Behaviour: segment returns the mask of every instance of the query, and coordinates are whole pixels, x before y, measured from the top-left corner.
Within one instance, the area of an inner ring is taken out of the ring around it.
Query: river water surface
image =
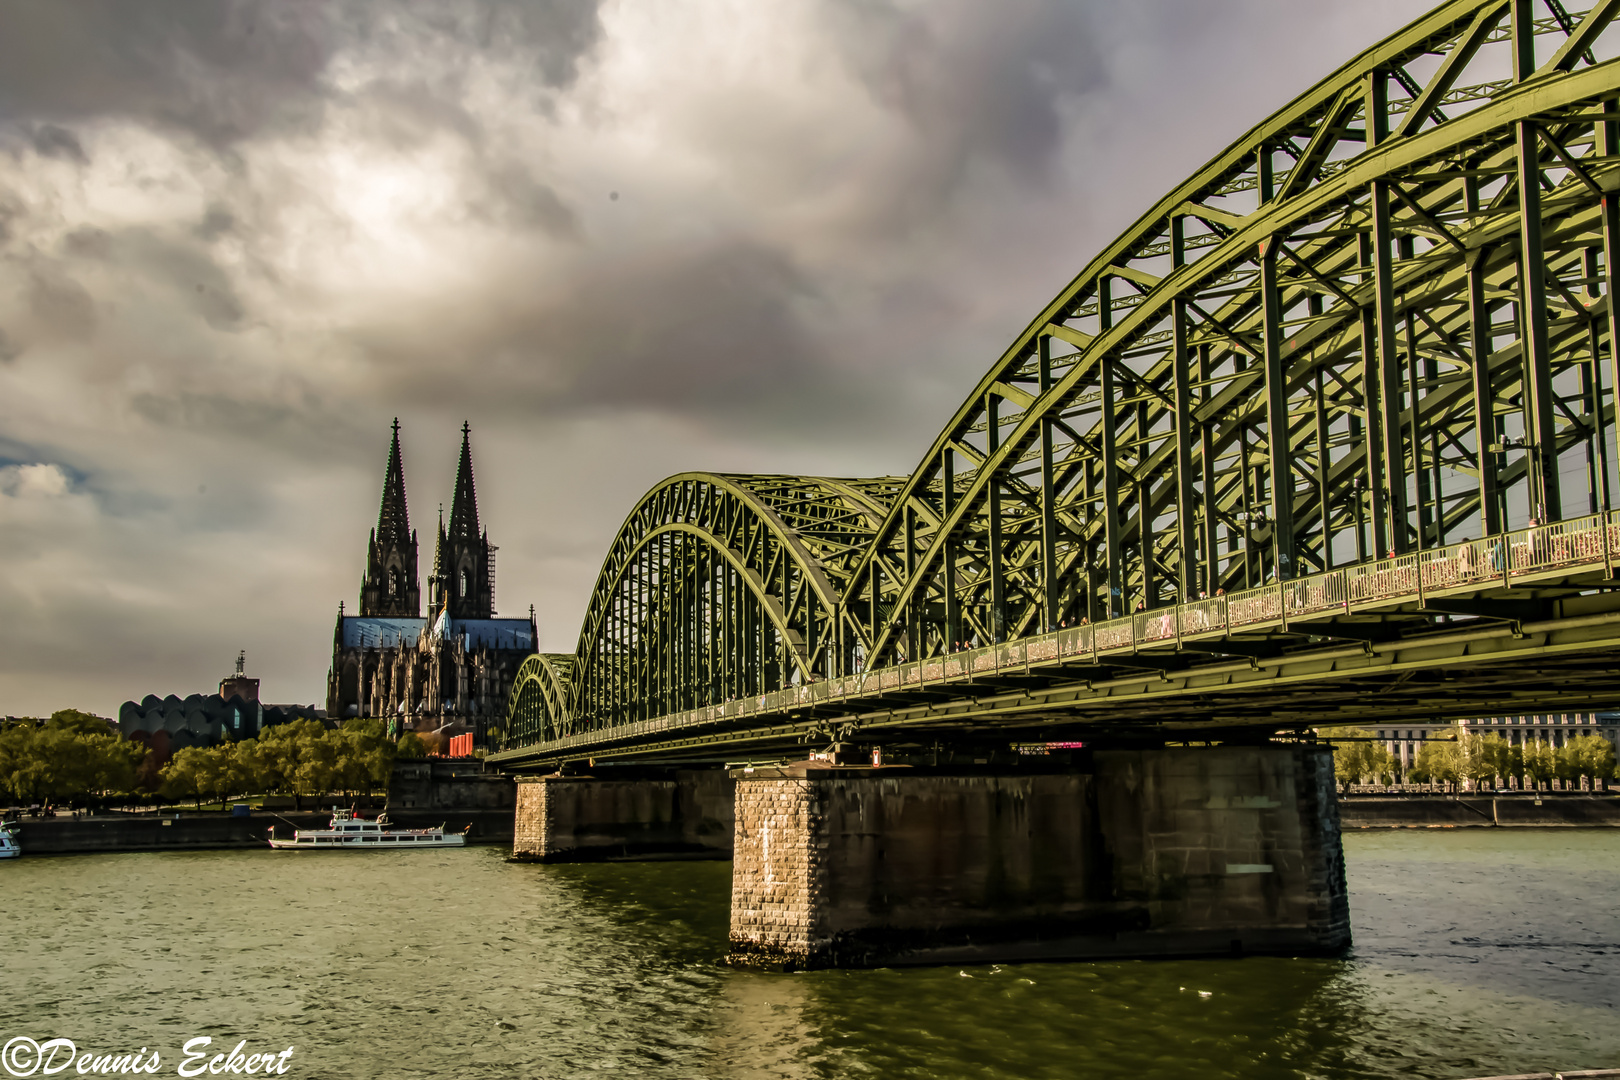
[[[725,969],[729,863],[659,863],[556,866],[505,864],[502,849],[306,855],[257,852],[93,855],[0,862],[0,904],[6,912],[0,1035],[71,1039],[82,1052],[157,1050],[170,1077],[186,1040],[207,1035],[217,1050],[294,1050],[286,1076],[338,1078],[633,1077],[1227,1078],[1462,1077],[1620,1065],[1620,829],[1365,832],[1345,838],[1356,946],[1348,958],[1071,963],[771,975]]]

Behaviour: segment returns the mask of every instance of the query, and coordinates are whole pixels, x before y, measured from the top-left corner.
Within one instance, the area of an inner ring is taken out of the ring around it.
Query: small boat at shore
[[[14,822],[9,822],[0,823],[0,859],[19,857],[22,853],[18,831]]]
[[[469,827],[461,833],[446,834],[444,826],[422,829],[391,829],[386,813],[373,820],[362,819],[354,811],[337,809],[326,829],[295,829],[292,839],[276,837],[273,825],[270,830],[269,846],[279,850],[402,850],[436,847],[465,847]]]

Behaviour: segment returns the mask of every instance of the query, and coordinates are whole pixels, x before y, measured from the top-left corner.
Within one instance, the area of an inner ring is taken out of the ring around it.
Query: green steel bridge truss
[[[1620,0],[1571,13],[1556,0],[1452,0],[1365,52],[1248,133],[1160,201],[1094,259],[997,359],[909,476],[873,479],[685,474],[658,485],[629,515],[606,559],[573,657],[532,657],[513,688],[503,737],[507,752],[589,744],[593,733],[776,695],[804,697],[816,685],[1048,637],[1072,627],[1114,625],[1235,595],[1503,534],[1511,526],[1609,512],[1620,448],[1614,413],[1620,314],[1607,300],[1620,267],[1620,60],[1610,60]],[[1436,614],[1401,594],[1398,627],[1433,627]],[[1564,580],[1563,589],[1591,592],[1591,581]],[[1437,618],[1480,616],[1453,606]],[[1613,577],[1606,551],[1598,583]]]

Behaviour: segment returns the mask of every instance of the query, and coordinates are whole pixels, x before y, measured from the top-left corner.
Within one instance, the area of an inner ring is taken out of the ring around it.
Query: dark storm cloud
[[[135,413],[160,428],[229,441],[244,441],[273,447],[290,458],[311,461],[328,460],[335,453],[361,453],[371,449],[371,438],[343,422],[343,417],[319,400],[314,391],[286,395],[286,400],[275,400],[266,394],[194,392],[182,389],[163,393],[148,392],[131,395],[130,406]]]
[[[916,135],[915,148],[910,161],[899,161],[892,195],[902,219],[930,211],[932,199],[948,195],[975,164],[993,163],[1024,184],[1046,184],[1064,149],[1064,104],[1107,83],[1107,65],[1097,49],[1089,4],[1043,0],[1004,0],[995,4],[951,0],[924,7],[898,5],[887,0],[840,0],[831,9],[831,20],[847,63],[878,103],[904,117]]]
[[[297,0],[262,3],[247,0],[0,0],[0,118],[45,121],[33,138],[41,152],[71,153],[78,140],[60,124],[105,117],[124,118],[187,131],[211,145],[224,146],[266,131],[313,128],[331,91],[322,79],[333,56],[349,45],[392,44],[406,54],[450,44],[505,52],[523,58],[545,87],[566,86],[600,34],[595,2],[527,2],[516,0],[419,0],[409,3],[373,0],[336,5]]]
[[[660,256],[580,281],[568,298],[546,311],[529,327],[531,345],[567,373],[562,403],[651,406],[674,412],[714,413],[797,395],[813,383],[826,358],[807,315],[816,298],[808,281],[783,252],[741,241]]]
[[[541,409],[547,412],[645,410],[707,422],[717,419],[790,437],[866,426],[878,403],[906,393],[907,369],[928,361],[901,353],[834,356],[849,340],[849,313],[829,294],[847,286],[840,266],[805,259],[800,249],[832,240],[857,262],[868,252],[903,262],[909,235],[935,244],[965,218],[1005,212],[1037,190],[1049,197],[1065,147],[1065,108],[1108,83],[1086,5],[1015,0],[992,7],[960,0],[919,7],[845,0],[816,14],[829,34],[818,47],[855,76],[876,108],[897,118],[902,134],[856,165],[865,181],[842,216],[815,222],[811,232],[770,235],[772,210],[763,192],[737,191],[747,216],[728,239],[639,249],[612,259],[591,256],[589,229],[543,176],[486,148],[480,119],[454,103],[454,87],[388,80],[364,91],[385,123],[417,139],[425,127],[455,133],[480,155],[478,182],[491,199],[473,211],[521,229],[584,242],[579,257],[541,276],[562,278],[562,288],[539,288],[516,303],[486,300],[473,318],[457,317],[454,340],[393,328],[370,328],[356,337],[374,361],[377,386],[410,385],[420,402],[482,397],[481,407]],[[878,279],[865,302],[881,308],[888,297],[929,296],[931,309],[948,315],[950,285]]]
[[[26,209],[21,199],[12,192],[0,186],[0,247],[6,246],[14,234],[17,223],[25,216]]]
[[[551,187],[540,180],[526,167],[515,161],[489,163],[485,171],[487,190],[492,197],[489,201],[476,204],[481,215],[523,231],[536,230],[560,239],[579,239],[581,234],[581,226],[577,214]]]
[[[54,124],[42,124],[33,130],[31,140],[34,149],[43,156],[61,158],[84,164],[88,159],[76,135],[67,129]]]
[[[316,80],[332,54],[321,6],[306,2],[263,4],[217,0],[74,0],[8,0],[0,5],[0,115],[66,122],[115,115],[185,129],[210,142],[224,144],[267,128],[308,121],[319,108]]]
[[[97,318],[95,302],[88,290],[77,280],[53,267],[42,267],[34,272],[30,281],[29,302],[32,313],[43,328],[55,337],[70,340],[83,340],[89,338],[95,329]]]
[[[235,215],[227,208],[218,204],[209,207],[194,229],[194,235],[200,240],[208,242],[232,233],[236,230],[237,222]]]
[[[1061,99],[1093,89],[1104,81],[1104,65],[1096,50],[1085,4],[1039,0],[1007,0],[992,6],[968,0],[954,0],[923,10],[868,0],[845,0],[839,6],[849,27],[843,41],[852,65],[879,100],[905,114],[933,143],[959,157],[985,153],[1020,169],[1045,169],[1061,150],[1063,131],[1058,106]]]
[[[206,241],[229,227],[229,215],[217,208],[209,211],[193,232],[171,235],[141,226],[116,231],[84,226],[64,235],[61,248],[67,259],[116,268],[150,286],[163,285],[179,297],[179,304],[213,330],[239,330],[245,313],[232,276],[219,266],[207,248]],[[81,302],[89,302],[88,293],[80,286]]]
[[[555,89],[571,85],[578,73],[580,61],[597,45],[601,34],[598,0],[367,0],[337,7],[334,17],[345,27],[346,35],[361,43],[393,51],[414,51],[426,40],[465,48],[491,59],[516,61],[532,85]]]
[[[402,335],[374,331],[356,340],[371,359],[378,384],[411,387],[414,399],[425,405],[453,398],[498,412],[513,408],[557,414],[579,411],[648,410],[676,415],[747,418],[770,405],[792,400],[822,404],[839,396],[826,369],[828,359],[813,323],[821,301],[812,284],[785,253],[746,239],[642,254],[634,259],[581,268],[563,291],[541,300],[524,293],[473,315],[447,335],[401,324]],[[809,423],[817,407],[786,416],[788,424]]]

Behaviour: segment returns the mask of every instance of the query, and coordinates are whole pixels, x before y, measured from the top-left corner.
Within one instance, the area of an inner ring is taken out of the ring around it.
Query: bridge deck
[[[1200,730],[1252,725],[1276,728],[1516,712],[1515,701],[1534,699],[1537,709],[1586,708],[1620,701],[1620,593],[1609,592],[1620,555],[1620,512],[1578,518],[1340,569],[1090,625],[1065,627],[1033,637],[834,678],[646,720],[601,728],[495,754],[492,760],[515,768],[588,757],[721,757],[782,752],[808,740],[858,736],[876,742],[914,742],[979,735],[994,741],[1072,739],[1151,728],[1195,738]],[[1174,720],[1162,715],[1173,699]]]

